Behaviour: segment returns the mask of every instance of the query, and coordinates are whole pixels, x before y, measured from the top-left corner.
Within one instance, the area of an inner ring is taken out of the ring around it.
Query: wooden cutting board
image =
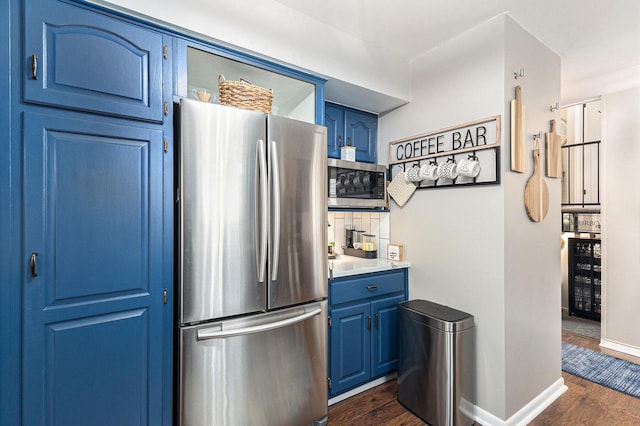
[[[511,102],[511,170],[517,172],[521,173],[525,171],[525,108],[522,104],[521,93],[521,86],[517,85],[515,89],[515,98]]]
[[[556,120],[550,120],[550,132],[546,132],[546,176],[553,178],[562,178],[562,168],[561,145],[561,137],[556,132]]]
[[[549,204],[549,195],[547,185],[540,172],[540,149],[533,149],[534,167],[534,172],[527,182],[525,189],[524,199],[526,212],[530,219],[534,222],[539,222],[545,219],[548,212]]]

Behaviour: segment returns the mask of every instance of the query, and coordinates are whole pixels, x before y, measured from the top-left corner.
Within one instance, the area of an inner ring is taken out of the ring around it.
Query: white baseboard
[[[481,408],[476,406],[474,410],[475,414],[475,420],[484,426],[525,426],[544,410],[568,389],[564,384],[564,379],[560,378],[508,419],[503,420],[486,411]]]
[[[353,389],[328,400],[328,406],[329,406],[370,389],[374,387],[396,378],[398,374],[395,372],[388,375],[379,378],[365,384],[359,387]]]
[[[601,339],[600,344],[601,347],[613,350],[619,352],[634,356],[640,358],[640,348],[619,343],[604,339]]]

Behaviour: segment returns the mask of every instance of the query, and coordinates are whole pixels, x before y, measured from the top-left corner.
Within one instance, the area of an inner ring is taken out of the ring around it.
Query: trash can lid
[[[435,328],[450,332],[456,332],[471,328],[473,327],[474,318],[473,315],[442,305],[424,300],[410,300],[399,304],[399,313],[404,314],[415,320]]]

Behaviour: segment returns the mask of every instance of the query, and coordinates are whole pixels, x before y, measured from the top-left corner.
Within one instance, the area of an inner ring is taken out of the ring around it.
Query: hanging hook
[[[537,149],[539,149],[539,142],[542,138],[542,132],[540,132],[538,133],[533,135],[533,137],[535,144],[534,148]]]
[[[520,68],[520,70],[515,72],[514,73],[514,77],[516,80],[520,78],[524,78],[525,73],[524,68]]]
[[[553,105],[549,107],[551,112],[553,112],[557,110],[559,110],[560,106],[559,107],[559,103],[560,102],[556,101],[555,106]]]

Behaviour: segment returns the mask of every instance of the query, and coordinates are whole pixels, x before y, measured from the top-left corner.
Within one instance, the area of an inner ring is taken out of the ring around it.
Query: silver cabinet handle
[[[280,199],[279,170],[277,148],[276,141],[271,141],[269,155],[271,162],[271,171],[270,175],[272,180],[272,202],[273,223],[272,246],[272,273],[271,280],[274,281],[278,278],[278,271],[280,244],[280,222],[281,218],[280,213]]]
[[[32,78],[33,80],[37,80],[37,56],[34,52],[31,57],[31,64]]]
[[[268,229],[268,210],[267,199],[268,193],[266,169],[267,170],[264,140],[257,140],[257,151],[259,182],[259,211],[256,212],[256,221],[258,221],[258,213],[260,223],[255,224],[257,232],[259,229],[258,241],[256,245],[256,254],[258,282],[264,282],[265,280],[268,237],[267,231]]]
[[[367,290],[372,291],[377,289],[377,285],[367,285],[366,288]]]
[[[197,331],[197,340],[204,340],[230,337],[262,332],[284,327],[301,322],[307,319],[320,314],[322,311],[321,307],[297,316],[274,322],[260,325],[246,327],[238,329],[226,330],[221,330],[201,329]]]
[[[36,254],[35,252],[31,254],[30,259],[30,275],[33,279],[34,278],[38,276],[37,271],[37,265],[36,261],[37,253]]]

